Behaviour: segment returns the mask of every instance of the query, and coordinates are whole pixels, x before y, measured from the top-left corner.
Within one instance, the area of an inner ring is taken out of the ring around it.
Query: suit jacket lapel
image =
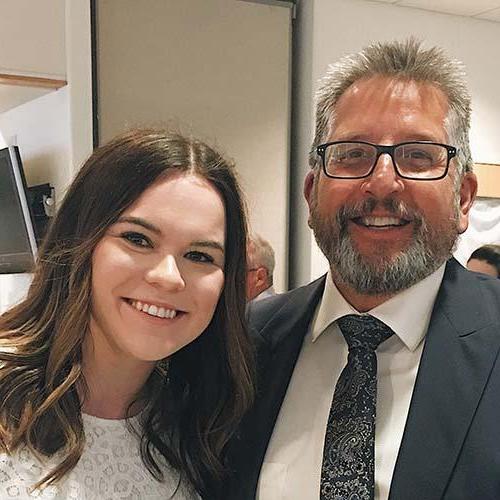
[[[260,345],[258,358],[259,374],[258,387],[264,387],[263,391],[258,391],[254,406],[243,422],[241,435],[232,459],[241,481],[238,499],[254,498],[261,467],[273,429],[306,333],[324,288],[325,278],[323,277],[307,286],[291,292],[287,301],[269,320],[260,333]]]
[[[494,325],[487,307],[481,297],[481,291],[476,278],[472,276],[455,261],[450,261],[433,312],[415,385],[408,417],[392,480],[390,495],[391,500],[441,499],[443,495],[475,411],[499,349],[498,325]]]

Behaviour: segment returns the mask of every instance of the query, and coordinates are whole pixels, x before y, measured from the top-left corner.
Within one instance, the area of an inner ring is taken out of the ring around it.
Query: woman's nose
[[[146,277],[146,281],[151,284],[162,287],[171,291],[178,291],[185,288],[185,283],[182,275],[177,263],[175,256],[171,255],[167,255],[155,263],[147,272]]]

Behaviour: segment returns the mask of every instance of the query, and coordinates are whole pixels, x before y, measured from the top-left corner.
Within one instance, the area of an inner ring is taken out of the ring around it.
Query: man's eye
[[[409,151],[406,155],[407,158],[417,159],[418,160],[422,159],[426,160],[431,158],[430,154],[424,151],[418,150],[412,150],[414,151]]]
[[[337,162],[349,162],[353,161],[362,160],[366,158],[367,154],[364,150],[360,149],[350,149],[348,150],[345,149],[341,150],[335,151],[334,156],[334,160]]]
[[[151,247],[152,245],[150,240],[144,235],[140,233],[134,232],[126,232],[121,234],[121,237],[132,244],[136,246],[143,247]]]
[[[354,149],[347,151],[346,154],[347,157],[353,159],[363,158],[365,156],[365,152],[363,150],[359,149]]]
[[[214,258],[210,255],[202,252],[195,251],[191,251],[186,254],[185,257],[195,262],[208,263],[212,263],[214,262]]]

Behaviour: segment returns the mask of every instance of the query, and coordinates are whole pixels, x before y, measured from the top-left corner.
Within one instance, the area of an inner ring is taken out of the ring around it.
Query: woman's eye
[[[126,233],[122,233],[121,237],[132,244],[136,246],[143,247],[152,247],[151,242],[147,237],[140,233],[134,232],[124,232]]]
[[[195,262],[209,263],[213,263],[214,262],[214,258],[210,255],[202,252],[195,251],[191,251],[186,254],[185,257]]]

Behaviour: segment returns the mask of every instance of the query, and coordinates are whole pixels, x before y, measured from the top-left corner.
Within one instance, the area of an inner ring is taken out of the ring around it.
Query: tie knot
[[[353,348],[363,348],[375,351],[381,343],[388,339],[394,333],[386,324],[374,317],[369,315],[347,315],[339,318],[338,323],[350,350]]]

